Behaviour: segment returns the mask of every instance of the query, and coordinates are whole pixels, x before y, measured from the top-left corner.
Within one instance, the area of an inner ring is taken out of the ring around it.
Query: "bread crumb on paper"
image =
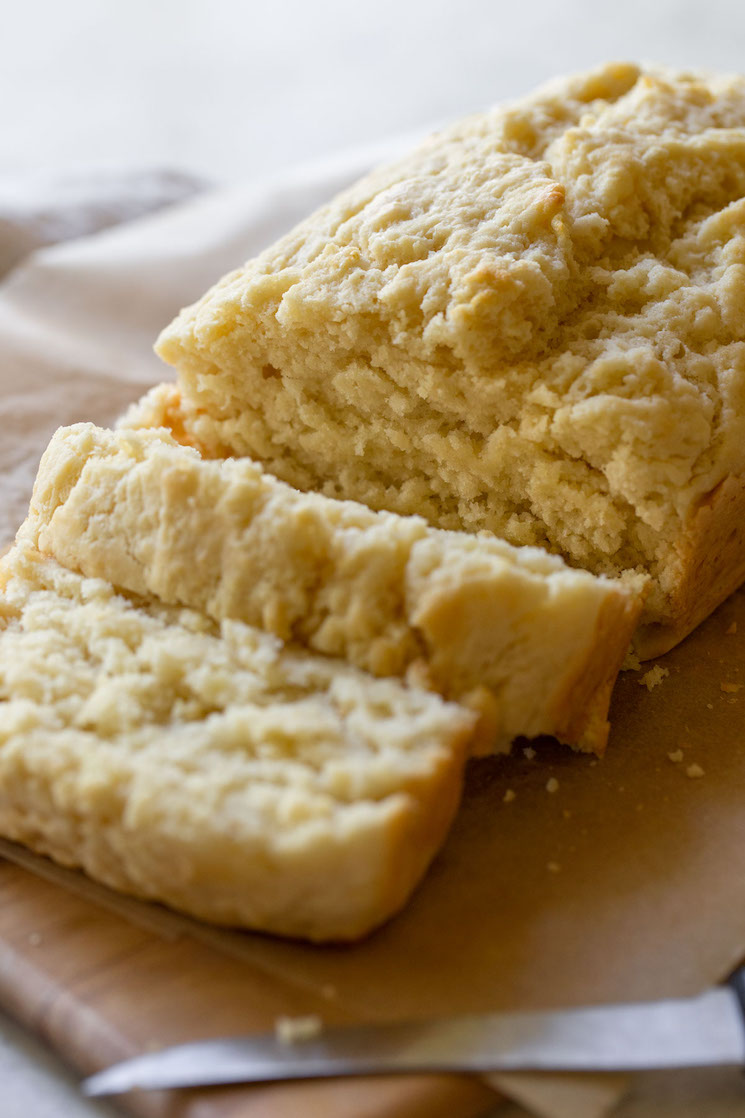
[[[726,635],[733,635],[737,633],[737,622],[733,621],[726,631]]]
[[[670,752],[669,751],[667,755],[670,761],[674,763],[678,763],[682,761],[684,755],[682,749],[678,749]]]
[[[641,662],[636,652],[630,647],[621,666],[621,671],[638,671],[641,667]]]
[[[281,1044],[291,1045],[304,1042],[315,1038],[321,1034],[323,1026],[321,1018],[316,1015],[293,1017],[282,1016],[275,1020],[275,1036]]]
[[[655,665],[638,680],[639,684],[647,687],[648,691],[651,691],[662,683],[663,679],[669,675],[669,669],[660,665]]]
[[[527,747],[523,749],[523,754],[527,760],[533,760],[536,755],[536,751],[531,747]]]
[[[559,782],[557,778],[551,776],[546,784],[546,791],[552,794],[556,793],[559,789]]]
[[[512,788],[506,790],[503,797],[503,801],[505,804],[513,802],[516,798],[516,794]]]
[[[686,774],[689,778],[694,779],[703,777],[705,773],[704,769],[696,763],[693,763],[686,768]]]
[[[741,683],[735,683],[723,681],[720,684],[720,690],[725,693],[738,693],[745,685]]]
[[[561,868],[560,864],[554,861],[547,862],[547,867],[548,871],[552,873],[559,873]]]

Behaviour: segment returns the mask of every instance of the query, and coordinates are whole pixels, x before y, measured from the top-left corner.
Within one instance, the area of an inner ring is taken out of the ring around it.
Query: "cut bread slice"
[[[517,549],[485,533],[479,536],[430,528],[423,519],[373,511],[361,505],[297,491],[248,460],[203,460],[195,450],[178,445],[165,430],[106,431],[87,424],[58,430],[42,459],[23,536],[66,566],[138,594],[198,609],[217,620],[236,618],[314,650],[343,658],[379,676],[404,676],[477,708],[482,716],[478,745],[481,750],[506,749],[517,735],[551,734],[579,748],[601,752],[606,742],[609,696],[641,607],[641,589],[569,569],[560,559],[537,549]]]
[[[162,902],[207,920],[320,941],[358,938],[386,919],[405,902],[443,840],[459,800],[466,747],[474,715],[432,694],[375,678],[329,658],[284,650],[278,640],[234,620],[218,624],[197,613],[118,595],[108,583],[74,574],[22,541],[0,563],[0,832],[119,890]]]
[[[540,545],[595,573],[647,572],[652,582],[636,644],[641,656],[657,655],[681,639],[745,578],[745,168],[745,79],[616,64],[554,82],[521,101],[470,118],[437,135],[395,165],[378,170],[335,198],[255,259],[227,276],[163,332],[156,351],[178,370],[183,434],[210,455],[249,454],[292,485],[427,519],[438,527],[491,531],[514,544]]]

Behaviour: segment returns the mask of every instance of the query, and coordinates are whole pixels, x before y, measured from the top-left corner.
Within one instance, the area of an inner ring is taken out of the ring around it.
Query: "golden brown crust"
[[[630,641],[636,628],[643,605],[644,594],[640,593],[634,600],[620,594],[606,602],[598,617],[594,648],[573,683],[567,690],[556,713],[558,740],[575,742],[580,750],[603,755],[610,727],[607,717],[611,694],[625,655],[619,655],[618,635]]]
[[[723,601],[745,581],[745,476],[729,475],[694,509],[685,533],[678,544],[679,572],[671,602],[672,619],[669,623],[641,626],[634,638],[635,649],[642,660],[662,655],[682,640]]]

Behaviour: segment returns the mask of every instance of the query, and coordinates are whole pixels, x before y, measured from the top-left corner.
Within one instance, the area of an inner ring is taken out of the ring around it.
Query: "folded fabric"
[[[6,173],[0,176],[0,278],[36,248],[84,236],[138,217],[187,198],[205,188],[205,183],[191,174],[158,168],[117,170],[92,167],[74,174],[60,175],[40,174],[10,175]]]

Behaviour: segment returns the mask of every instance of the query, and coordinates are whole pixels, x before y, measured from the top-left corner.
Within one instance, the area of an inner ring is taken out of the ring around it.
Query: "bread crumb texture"
[[[745,79],[613,64],[550,84],[522,101],[472,117],[433,137],[407,158],[361,180],[248,264],[227,276],[162,333],[157,352],[179,370],[180,399],[170,398],[170,419],[182,436],[212,455],[253,455],[294,485],[425,518],[444,528],[491,531],[515,544],[540,545],[595,573],[643,572],[652,578],[640,644],[646,656],[659,654],[686,633],[745,576]]]
[[[661,685],[663,681],[669,674],[669,669],[660,665],[655,665],[644,674],[638,681],[641,686],[645,686],[650,692],[656,687]]]
[[[400,908],[443,840],[459,799],[466,744],[474,716],[432,694],[373,678],[339,662],[283,648],[280,641],[236,621],[215,622],[195,612],[118,595],[106,581],[81,577],[21,543],[2,561],[0,609],[0,832],[116,888],[160,900],[210,920],[317,939],[355,938]]]
[[[641,596],[635,588],[568,568],[560,559],[535,548],[515,548],[489,534],[478,536],[432,528],[421,518],[401,516],[293,489],[248,459],[211,461],[174,441],[165,430],[113,432],[84,424],[58,430],[42,459],[23,536],[64,565],[128,591],[200,610],[216,620],[237,619],[327,655],[342,657],[377,676],[406,676],[471,706],[481,717],[478,748],[508,750],[514,737],[550,734],[581,748],[602,751],[607,735],[607,711],[610,691],[639,615]]]

